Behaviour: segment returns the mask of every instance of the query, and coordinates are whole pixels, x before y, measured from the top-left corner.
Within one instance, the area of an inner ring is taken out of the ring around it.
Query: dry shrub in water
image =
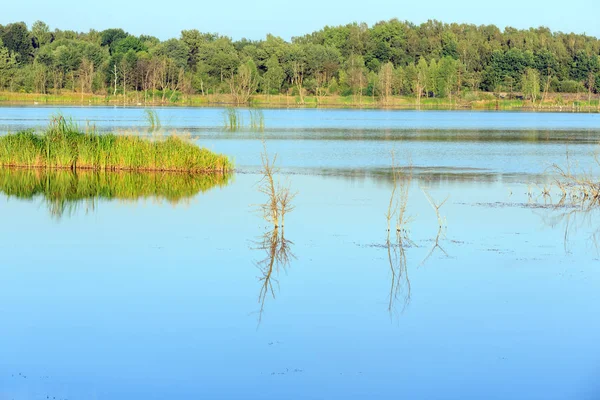
[[[392,160],[392,173],[393,185],[386,215],[388,238],[389,242],[389,234],[391,230],[391,222],[395,217],[396,227],[396,234],[402,237],[407,237],[407,225],[411,222],[411,218],[407,216],[406,212],[408,201],[409,190],[412,180],[412,164],[409,157],[409,163],[407,167],[397,167],[395,161],[395,154],[392,150],[391,156]]]
[[[275,180],[275,174],[280,171],[275,165],[277,158],[276,153],[271,160],[265,144],[263,141],[263,152],[261,153],[262,171],[262,178],[259,184],[259,191],[267,196],[267,201],[259,206],[265,219],[276,227],[280,226],[284,226],[286,213],[291,212],[295,207],[292,203],[297,193],[291,191],[290,185],[283,185]]]

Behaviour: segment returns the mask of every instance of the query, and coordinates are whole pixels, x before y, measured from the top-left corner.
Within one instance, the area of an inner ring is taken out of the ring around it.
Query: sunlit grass
[[[25,131],[0,137],[0,167],[38,167],[68,169],[85,169],[109,171],[162,171],[204,173],[225,172],[232,170],[232,164],[226,156],[213,153],[177,136],[149,139],[134,135],[96,134],[83,134],[75,124],[59,116],[54,118],[44,133],[37,134],[32,131]]]

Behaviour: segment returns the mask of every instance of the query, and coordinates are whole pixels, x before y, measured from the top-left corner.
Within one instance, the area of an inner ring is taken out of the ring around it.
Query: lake
[[[213,108],[158,108],[162,134],[184,134],[200,145],[234,158],[236,173],[222,178],[133,174],[102,174],[16,170],[0,171],[0,248],[2,255],[0,274],[0,399],[398,399],[596,399],[600,394],[600,248],[599,208],[578,206],[577,201],[561,199],[554,164],[596,177],[600,168],[593,157],[600,139],[600,114],[443,111],[330,110],[262,110],[265,130],[249,128],[250,110],[239,110],[244,126],[235,132],[224,129],[224,109]],[[0,132],[43,128],[56,111],[73,118],[85,130],[134,132],[150,136],[143,109],[103,107],[1,107]],[[259,190],[263,141],[270,156],[277,154],[278,181],[297,193],[283,229],[273,232],[257,208],[266,198]],[[392,151],[406,191],[406,223],[401,238],[388,240],[386,215],[393,189]]]

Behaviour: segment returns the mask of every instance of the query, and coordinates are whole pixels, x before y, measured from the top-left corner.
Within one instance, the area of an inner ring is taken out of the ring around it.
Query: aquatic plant
[[[422,190],[428,201],[434,210],[436,214],[438,224],[438,228],[436,236],[434,243],[431,249],[421,263],[421,265],[424,265],[434,252],[438,249],[446,256],[448,256],[447,252],[442,248],[440,244],[440,239],[445,239],[446,218],[441,215],[440,210],[442,206],[446,203],[450,196],[448,195],[441,203],[437,203],[424,187]]]
[[[561,205],[568,196],[572,202],[577,203],[583,208],[594,208],[600,206],[600,180],[594,175],[592,171],[579,173],[573,172],[573,168],[570,162],[568,152],[567,153],[567,163],[565,168],[554,163],[551,168],[557,176],[555,183],[562,194]],[[597,165],[600,166],[600,160],[598,153],[594,153],[594,158]]]
[[[177,136],[172,136],[149,139],[134,135],[96,134],[86,134],[81,132],[75,123],[60,116],[53,118],[49,126],[44,132],[37,134],[32,131],[25,131],[0,137],[0,167],[40,167],[79,170],[84,169],[115,171],[172,171],[201,173],[226,172],[232,170],[232,164],[226,156],[213,153]]]
[[[250,127],[252,130],[263,131],[265,126],[264,117],[262,110],[258,109],[251,109],[249,110],[250,120]]]
[[[295,208],[292,203],[297,193],[292,192],[289,185],[284,186],[275,181],[275,175],[279,170],[275,166],[277,155],[276,153],[271,160],[265,144],[263,141],[263,150],[261,153],[262,171],[262,177],[259,183],[259,191],[267,196],[267,201],[259,206],[264,218],[275,227],[284,226],[286,212],[287,213],[291,211]]]
[[[409,191],[412,180],[412,164],[409,157],[409,162],[407,167],[397,168],[395,161],[395,154],[393,150],[391,153],[392,165],[392,178],[393,184],[387,211],[386,215],[388,238],[391,230],[391,224],[392,218],[396,217],[396,234],[402,237],[408,238],[407,235],[408,231],[407,226],[412,219],[406,215]]]
[[[146,121],[148,124],[148,128],[149,132],[155,132],[161,129],[161,122],[158,114],[155,110],[149,109],[144,109]]]
[[[224,119],[224,125],[225,129],[232,131],[236,131],[238,129],[242,126],[242,120],[241,116],[239,112],[236,108],[232,107],[228,107],[223,111]]]
[[[441,203],[438,204],[431,196],[426,189],[422,189],[422,190],[428,201],[434,210],[435,211],[438,223],[438,227],[441,228],[445,225],[446,221],[445,217],[442,217],[440,213],[441,208],[446,202],[449,198],[449,194]]]

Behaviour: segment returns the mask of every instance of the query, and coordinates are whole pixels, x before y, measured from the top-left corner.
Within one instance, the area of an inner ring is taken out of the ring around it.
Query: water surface
[[[422,398],[433,399],[594,399],[600,395],[600,322],[600,283],[597,209],[583,211],[569,200],[557,208],[561,193],[552,187],[550,197],[540,194],[556,177],[547,167],[570,160],[574,168],[595,172],[593,155],[600,130],[598,115],[431,111],[265,110],[265,131],[223,132],[221,109],[159,109],[164,131],[187,130],[199,144],[235,157],[237,171],[234,177],[217,181],[142,175],[107,176],[3,170],[0,176],[0,247],[3,255],[0,273],[0,309],[4,328],[0,333],[0,399],[132,399],[196,398],[305,399]],[[256,209],[265,200],[258,190],[263,137],[271,155],[277,153],[281,172],[277,178],[298,193],[284,228],[273,232]],[[385,217],[392,188],[390,151],[395,150],[397,163],[412,168],[407,211],[411,221],[401,247],[393,235],[388,246]],[[93,121],[100,130],[136,130],[147,135],[141,108],[62,108],[80,122]],[[0,108],[2,130],[43,127],[54,108]],[[437,203],[450,196],[440,209],[442,228],[425,192]]]

